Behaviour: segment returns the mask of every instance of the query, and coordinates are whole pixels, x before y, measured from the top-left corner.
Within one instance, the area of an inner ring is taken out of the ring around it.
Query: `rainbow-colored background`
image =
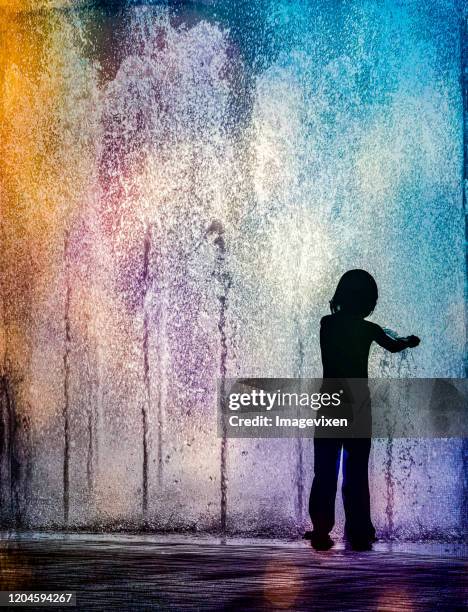
[[[349,267],[364,267],[376,276],[381,296],[374,317],[380,324],[423,338],[415,357],[372,354],[372,376],[463,377],[466,341],[463,182],[462,5],[455,1],[292,2],[287,0],[122,3],[1,0],[1,150],[2,440],[0,468],[2,523],[33,527],[58,527],[200,529],[278,533],[300,531],[307,522],[307,493],[312,471],[311,440],[223,441],[216,436],[216,380],[224,376],[319,376],[318,326],[339,277]],[[375,520],[382,534],[402,538],[458,537],[464,529],[463,446],[459,440],[375,442],[371,467]]]

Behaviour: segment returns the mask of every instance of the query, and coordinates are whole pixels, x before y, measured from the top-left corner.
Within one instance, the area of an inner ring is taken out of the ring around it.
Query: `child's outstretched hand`
[[[411,348],[417,347],[420,343],[420,338],[414,335],[411,335],[407,337],[408,347]]]

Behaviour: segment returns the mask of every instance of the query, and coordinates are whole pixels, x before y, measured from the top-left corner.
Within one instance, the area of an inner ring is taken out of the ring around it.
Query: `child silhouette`
[[[371,438],[330,439],[314,437],[314,478],[310,495],[309,510],[314,530],[305,534],[317,550],[327,550],[334,544],[329,535],[334,525],[335,501],[341,454],[343,449],[343,479],[342,492],[345,515],[345,537],[354,549],[367,550],[375,539],[375,530],[371,520],[368,478],[368,462],[371,445]],[[331,314],[323,317],[321,321],[320,341],[324,378],[356,378],[367,379],[369,350],[373,341],[392,353],[417,346],[421,340],[414,335],[403,338],[389,336],[378,324],[365,320],[374,310],[378,297],[377,285],[373,277],[364,270],[355,269],[345,273],[340,280],[330,304]]]

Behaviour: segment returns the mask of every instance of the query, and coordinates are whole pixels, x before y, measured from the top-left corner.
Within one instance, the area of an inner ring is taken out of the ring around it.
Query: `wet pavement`
[[[366,611],[385,612],[440,610],[455,612],[468,609],[468,547],[463,545],[432,544],[376,544],[371,552],[352,552],[339,543],[332,550],[322,553],[316,552],[304,541],[179,536],[107,534],[103,535],[77,534],[5,533],[1,534],[0,565],[1,590],[67,590],[76,592],[77,608],[83,610],[294,610]]]

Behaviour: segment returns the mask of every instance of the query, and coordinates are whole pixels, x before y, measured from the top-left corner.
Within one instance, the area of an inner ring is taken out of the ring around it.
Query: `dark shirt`
[[[373,341],[377,342],[382,347],[391,352],[399,352],[408,346],[407,339],[395,339],[390,336],[378,325],[354,315],[339,312],[325,316],[321,319],[320,340],[324,378],[368,378],[368,359],[370,347]]]

